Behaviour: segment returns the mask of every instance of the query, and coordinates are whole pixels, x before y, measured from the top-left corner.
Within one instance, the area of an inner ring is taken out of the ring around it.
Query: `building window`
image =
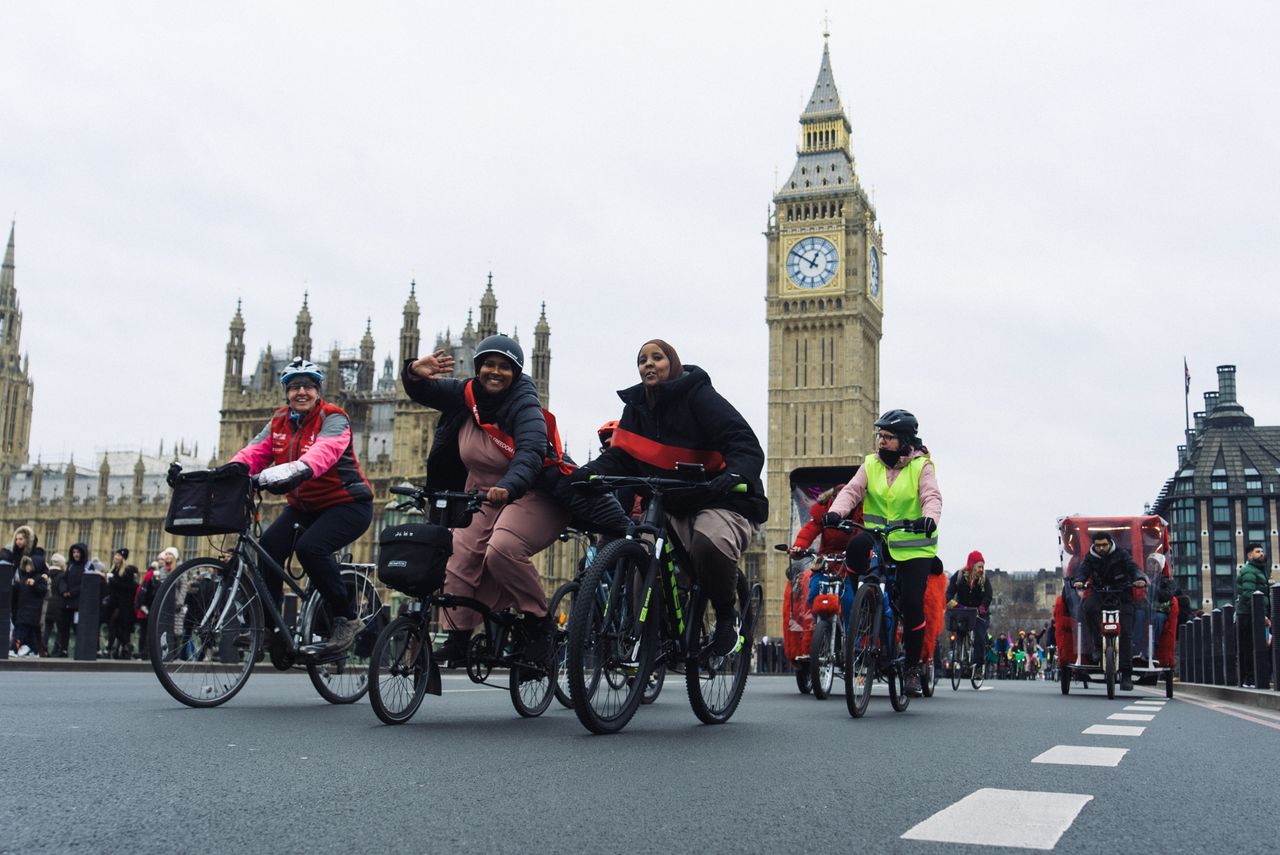
[[[112,542],[109,547],[114,551],[127,546],[125,542],[126,532],[126,528],[124,523],[115,523],[113,527]]]
[[[1262,491],[1262,482],[1260,474],[1255,468],[1250,466],[1245,468],[1244,472],[1245,476],[1245,488],[1249,491]]]
[[[82,523],[79,528],[79,536],[78,541],[91,547],[89,551],[93,551],[90,542],[92,538],[92,523]]]
[[[160,522],[152,522],[148,528],[147,543],[147,553],[145,560],[150,561],[158,554],[161,548],[162,526]]]
[[[1218,525],[1228,525],[1232,522],[1231,514],[1231,510],[1227,499],[1223,498],[1220,499],[1216,498],[1211,500],[1211,519],[1213,524]]]
[[[1227,488],[1227,477],[1225,469],[1214,469],[1211,474],[1211,489],[1215,491],[1225,491]]]
[[[188,536],[184,538],[183,555],[184,558],[194,557],[198,554],[200,547],[200,539],[196,536]]]
[[[45,528],[44,547],[46,551],[47,555],[52,555],[53,551],[57,551],[57,546],[60,524],[56,520],[47,524]]]
[[[1245,501],[1245,510],[1246,522],[1253,524],[1266,524],[1266,514],[1263,497],[1247,497]]]

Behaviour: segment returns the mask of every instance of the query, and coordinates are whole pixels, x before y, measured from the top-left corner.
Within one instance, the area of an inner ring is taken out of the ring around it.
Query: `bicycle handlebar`
[[[572,485],[579,489],[587,489],[627,487],[646,487],[659,492],[672,490],[706,488],[707,482],[692,482],[684,480],[654,476],[606,476],[592,474],[587,482],[577,482]],[[744,494],[748,492],[748,484],[740,483],[731,488],[731,492]]]

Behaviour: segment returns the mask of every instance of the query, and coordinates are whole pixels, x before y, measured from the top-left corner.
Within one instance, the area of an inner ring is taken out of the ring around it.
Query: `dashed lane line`
[[[1048,850],[1052,850],[1086,804],[1093,799],[1092,795],[984,788],[978,790],[914,826],[902,835],[902,839]],[[1018,805],[1018,811],[1007,810],[1010,804]]]
[[[1108,716],[1108,720],[1127,721],[1151,721],[1155,718],[1154,714],[1142,714],[1121,712],[1119,713],[1114,713]]]
[[[1057,745],[1032,759],[1033,763],[1064,765],[1116,767],[1129,749],[1124,748],[1068,745]]]
[[[1123,711],[1130,712],[1155,712],[1162,708],[1136,704],[1123,707]]]
[[[1141,736],[1146,728],[1142,726],[1104,725],[1099,724],[1088,727],[1082,733],[1086,735],[1119,736]]]

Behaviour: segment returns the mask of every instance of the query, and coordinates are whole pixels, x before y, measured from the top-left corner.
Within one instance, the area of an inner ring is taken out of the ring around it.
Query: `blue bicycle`
[[[865,714],[874,682],[879,679],[887,683],[891,705],[896,712],[905,711],[911,701],[905,690],[905,654],[897,632],[900,616],[896,566],[888,548],[887,536],[894,531],[914,531],[914,521],[896,522],[878,530],[866,528],[846,519],[840,526],[845,531],[865,531],[873,537],[874,555],[869,572],[860,578],[845,637],[844,658],[845,695],[850,716],[858,718]]]

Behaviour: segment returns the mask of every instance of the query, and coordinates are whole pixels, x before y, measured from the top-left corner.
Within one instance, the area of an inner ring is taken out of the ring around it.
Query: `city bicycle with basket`
[[[170,468],[169,483],[174,489],[165,530],[178,535],[236,535],[227,560],[211,557],[193,558],[181,564],[162,581],[150,610],[147,628],[151,664],[164,689],[177,700],[192,707],[214,707],[227,701],[242,689],[269,646],[271,664],[278,669],[305,668],[318,693],[330,703],[345,704],[361,699],[367,690],[367,664],[383,607],[366,565],[340,563],[341,579],[364,629],[349,650],[333,651],[324,646],[333,622],[321,595],[309,580],[303,587],[289,569],[276,563],[259,544],[261,491],[239,463],[214,469],[183,472],[176,464]],[[295,617],[282,616],[266,586],[264,574],[276,574],[300,601]]]
[[[758,584],[749,587],[742,573],[738,571],[736,613],[738,643],[728,655],[715,655],[709,645],[715,629],[715,612],[699,585],[683,583],[676,567],[689,564],[683,548],[668,535],[664,507],[664,493],[703,486],[687,480],[639,476],[592,476],[583,488],[642,490],[650,496],[643,521],[630,527],[627,536],[604,545],[583,574],[580,590],[598,594],[576,597],[569,625],[567,660],[570,693],[577,718],[593,733],[617,733],[631,720],[642,701],[649,676],[662,665],[685,676],[687,695],[695,715],[706,724],[727,723],[740,703],[749,671],[755,624],[762,609],[763,591]],[[677,465],[678,472],[701,473],[701,466]]]
[[[850,716],[861,718],[867,710],[874,682],[879,679],[887,683],[891,707],[898,712],[905,711],[911,701],[905,690],[905,655],[899,632],[900,615],[899,592],[896,575],[897,565],[888,548],[887,536],[895,531],[917,532],[915,520],[892,523],[881,529],[871,529],[845,519],[839,526],[846,531],[864,531],[872,536],[874,556],[868,573],[860,578],[845,636],[844,669],[846,701]]]
[[[955,606],[947,612],[947,625],[950,635],[950,647],[948,655],[947,669],[953,690],[958,690],[961,682],[967,678],[975,690],[981,689],[985,674],[985,662],[978,662],[973,659],[977,646],[973,640],[974,634],[978,629],[978,611],[976,607]]]
[[[414,598],[401,614],[386,626],[375,641],[368,669],[370,702],[377,717],[386,724],[404,724],[417,712],[426,694],[442,694],[439,666],[433,654],[431,628],[444,608],[469,608],[482,615],[482,631],[471,636],[466,659],[466,673],[474,683],[488,685],[496,669],[507,669],[507,688],[514,708],[523,717],[536,717],[546,711],[554,695],[556,680],[554,656],[539,664],[523,660],[521,652],[527,639],[523,616],[509,611],[495,611],[474,598],[442,593],[447,561],[452,552],[452,528],[466,528],[473,514],[481,512],[483,497],[478,493],[392,485],[390,492],[407,497],[400,509],[412,508],[426,514],[427,523],[387,527],[379,537],[378,577],[385,584]],[[559,603],[553,597],[550,614],[555,614]]]

